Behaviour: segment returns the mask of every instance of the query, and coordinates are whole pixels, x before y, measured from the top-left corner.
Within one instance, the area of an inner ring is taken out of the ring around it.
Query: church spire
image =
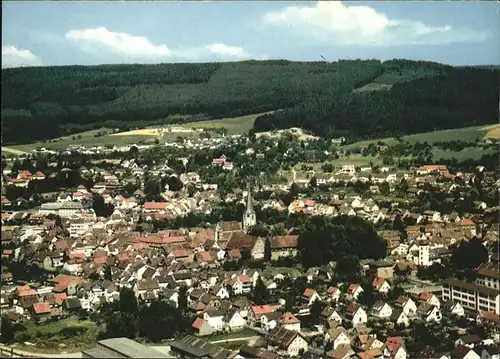
[[[247,198],[246,209],[246,213],[250,214],[254,214],[255,212],[253,206],[253,201],[251,192],[251,188],[250,184],[248,184],[247,191],[248,193]]]
[[[246,207],[245,211],[243,215],[243,226],[244,230],[248,230],[248,229],[256,224],[256,214],[253,206],[253,202],[252,197],[250,184],[248,184],[247,195],[247,200]]]

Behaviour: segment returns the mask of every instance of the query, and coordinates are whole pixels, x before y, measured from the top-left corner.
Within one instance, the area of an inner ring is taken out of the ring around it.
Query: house
[[[367,314],[363,309],[355,304],[356,303],[352,303],[347,307],[346,312],[344,318],[345,321],[352,324],[354,328],[355,327],[361,324],[367,323]]]
[[[380,300],[373,305],[371,313],[374,316],[378,318],[387,319],[391,317],[393,309],[386,303]]]
[[[418,301],[421,303],[425,303],[436,307],[439,309],[441,304],[440,301],[437,296],[429,292],[421,292],[418,297]]]
[[[215,332],[214,328],[213,328],[209,325],[207,321],[201,318],[195,318],[197,319],[193,322],[192,327],[195,332],[196,333],[201,336],[209,335]]]
[[[381,293],[386,293],[386,295],[391,288],[390,284],[385,279],[376,277],[378,278],[376,278],[373,280],[372,285],[375,290]]]
[[[327,345],[331,345],[332,350],[336,350],[339,346],[344,345],[350,345],[351,344],[348,332],[346,329],[341,326],[337,326],[339,327],[329,329],[326,333],[325,336],[325,344]]]
[[[410,316],[416,313],[417,309],[417,307],[415,303],[410,297],[404,296],[399,296],[394,304],[396,308],[401,308],[404,314],[408,316]]]
[[[408,317],[405,313],[401,308],[395,308],[397,309],[393,309],[390,319],[390,321],[396,325],[403,326],[407,327],[410,323],[410,321]]]
[[[321,313],[320,315],[320,319],[321,323],[325,326],[329,323],[331,322],[335,322],[341,324],[342,322],[342,317],[338,314],[336,310],[331,307],[325,307]]]
[[[278,323],[280,326],[292,331],[300,332],[301,330],[301,324],[300,320],[298,320],[296,316],[289,312],[286,312],[279,318]]]
[[[78,312],[82,310],[82,304],[79,298],[77,297],[67,297],[63,302],[63,306],[62,304],[63,309],[70,313]]]
[[[279,306],[264,305],[260,306],[251,306],[249,310],[248,311],[248,317],[247,319],[251,325],[255,325],[256,323],[260,323],[260,319],[262,315],[272,312],[276,311],[281,307]]]
[[[328,300],[333,302],[337,302],[340,298],[341,296],[341,292],[338,288],[334,287],[330,286],[327,291],[328,295],[327,301]]]
[[[282,352],[291,357],[298,356],[300,352],[305,352],[308,348],[308,343],[301,334],[295,331],[292,331],[282,327],[276,327],[270,331],[266,338],[271,345],[276,347]]]
[[[500,359],[500,347],[497,345],[492,345],[482,349],[481,355],[481,359]]]
[[[223,317],[224,327],[229,329],[233,331],[241,329],[246,325],[246,321],[241,314],[241,312],[236,308],[230,308]]]
[[[479,344],[481,344],[482,340],[478,335],[473,334],[471,335],[463,335],[458,338],[455,342],[456,347],[457,346],[462,345],[472,348],[478,345]]]
[[[285,236],[275,236],[270,239],[271,249],[271,260],[277,260],[283,257],[296,257],[298,252],[297,250],[298,242],[298,235],[289,235]]]
[[[228,299],[230,296],[228,291],[224,286],[220,285],[216,285],[216,286],[211,287],[209,292],[213,295],[220,299]]]
[[[406,359],[407,357],[407,352],[404,345],[404,339],[405,338],[397,336],[399,337],[391,337],[387,338],[385,343],[384,350],[384,356],[393,359]]]
[[[421,303],[419,307],[417,309],[417,314],[418,314],[427,322],[433,322],[431,321],[439,322],[442,318],[441,312],[440,311],[437,307],[427,303]]]
[[[208,310],[203,313],[203,319],[207,321],[208,325],[217,331],[224,329],[224,313],[219,310],[216,309],[212,310]]]
[[[465,315],[465,311],[462,305],[458,302],[451,300],[446,301],[443,306],[443,311],[447,311],[446,312],[456,316],[463,316]]]
[[[358,284],[353,283],[349,285],[347,292],[348,295],[352,296],[352,297],[355,301],[363,291],[363,288]]]
[[[41,302],[43,303],[37,303],[33,304],[32,310],[32,314],[36,321],[39,322],[43,322],[49,320],[51,317],[52,311],[49,303],[45,302]]]
[[[462,345],[458,345],[451,351],[450,355],[451,359],[481,359],[481,357],[472,349],[466,346]]]
[[[302,299],[305,304],[310,307],[316,300],[321,301],[321,298],[317,292],[314,289],[308,288],[303,292]]]
[[[232,292],[237,295],[248,293],[251,291],[253,282],[248,276],[249,275],[239,275],[231,279],[228,283],[231,288],[232,288]]]
[[[278,325],[278,322],[282,315],[282,313],[278,311],[273,311],[275,312],[266,313],[261,316],[261,326],[264,330],[269,331],[274,328]]]

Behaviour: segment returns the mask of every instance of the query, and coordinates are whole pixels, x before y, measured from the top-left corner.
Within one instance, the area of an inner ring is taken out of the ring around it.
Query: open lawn
[[[488,137],[494,138],[495,134],[500,139],[500,125],[493,125],[489,126],[478,126],[455,129],[437,131],[408,135],[403,137],[403,141],[413,144],[419,142],[421,143],[426,142],[430,144],[437,142],[459,141],[470,142],[476,142],[476,140],[483,140],[488,133]],[[356,142],[342,147],[342,149],[363,148],[371,144],[375,144],[380,141],[390,146],[395,144],[399,141],[392,137],[387,138],[383,138]]]
[[[451,141],[455,141],[474,142],[482,139],[486,136],[487,132],[484,126],[475,126],[473,127],[461,128],[457,129],[445,130],[424,133],[405,136],[402,138],[406,141],[410,143],[423,142],[431,143],[436,142]]]
[[[29,152],[41,147],[52,150],[64,149],[71,145],[74,146],[83,145],[87,147],[97,146],[114,145],[118,146],[130,144],[137,144],[141,141],[145,143],[153,143],[157,136],[146,135],[142,134],[138,135],[125,134],[121,135],[111,134],[111,130],[107,129],[99,129],[63,137],[44,142],[38,142],[30,144],[9,146],[10,150]],[[95,136],[100,132],[102,136]]]
[[[91,347],[95,345],[97,336],[101,329],[93,322],[89,320],[80,320],[75,317],[65,319],[38,325],[29,323],[24,331],[16,332],[15,337],[16,341],[20,343],[15,347],[21,350],[34,352],[55,353],[60,353],[61,351],[72,352],[80,351],[81,349]],[[26,345],[25,342],[31,343],[35,345]]]
[[[226,128],[229,135],[236,134],[241,134],[246,133],[252,128],[256,118],[264,114],[265,113],[257,113],[259,114],[254,114],[237,117],[211,120],[189,123],[184,124],[183,127],[202,128]]]
[[[454,158],[458,161],[462,161],[470,159],[473,160],[478,160],[484,155],[489,155],[498,152],[494,149],[484,149],[481,147],[469,147],[461,151],[446,151],[442,149],[437,148],[432,149],[433,158],[436,160],[442,159],[450,159]]]

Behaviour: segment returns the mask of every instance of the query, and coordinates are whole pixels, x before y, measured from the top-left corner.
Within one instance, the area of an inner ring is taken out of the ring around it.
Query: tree
[[[125,287],[120,290],[119,299],[120,307],[120,311],[124,313],[137,314],[138,306],[137,299],[134,293],[130,288]]]
[[[186,285],[182,285],[179,289],[178,300],[178,308],[181,310],[183,310],[187,308],[188,299],[187,296],[187,287]]]
[[[264,260],[267,262],[271,261],[272,256],[271,243],[270,239],[268,238],[267,238],[265,243],[264,254]]]
[[[310,318],[312,323],[317,323],[319,319],[320,315],[324,308],[324,306],[322,302],[316,299],[312,304],[310,308]]]
[[[185,332],[191,323],[182,314],[181,310],[174,307],[170,302],[155,300],[148,306],[142,306],[138,315],[138,334],[153,342],[159,342],[164,339],[170,339],[176,334]]]
[[[463,241],[452,249],[451,262],[452,268],[457,271],[472,270],[478,267],[481,263],[485,262],[488,258],[488,250],[483,246],[482,241],[478,238],[475,237],[468,241]]]
[[[309,187],[316,188],[317,186],[317,180],[315,176],[313,176],[310,180],[309,184],[311,186]]]
[[[137,335],[137,324],[136,315],[131,313],[118,311],[111,314],[110,318],[106,322],[106,328],[104,333],[104,337],[107,338],[126,337],[131,339],[135,339]]]
[[[336,263],[335,269],[335,273],[338,278],[344,280],[351,281],[355,281],[358,279],[361,268],[358,257],[351,255],[345,255],[338,259]]]
[[[261,277],[259,276],[253,289],[253,301],[258,305],[262,305],[267,304],[269,296],[268,290],[267,289]]]
[[[112,281],[112,276],[111,267],[108,265],[106,265],[104,272],[104,279],[110,281]]]
[[[14,339],[15,332],[13,323],[11,322],[12,321],[5,316],[1,318],[1,334],[2,334],[0,338],[1,342],[7,344],[11,343]]]

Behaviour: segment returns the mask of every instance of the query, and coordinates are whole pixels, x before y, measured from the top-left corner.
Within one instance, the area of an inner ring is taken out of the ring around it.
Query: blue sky
[[[341,2],[239,2],[235,1],[175,2],[17,2],[3,2],[2,67],[81,64],[231,61],[247,59],[282,59],[316,61],[323,56],[328,60],[356,58],[374,58],[379,59],[404,58],[434,61],[457,65],[500,64],[500,40],[499,5],[493,1],[454,1],[448,2],[408,1],[378,2],[371,1]]]

